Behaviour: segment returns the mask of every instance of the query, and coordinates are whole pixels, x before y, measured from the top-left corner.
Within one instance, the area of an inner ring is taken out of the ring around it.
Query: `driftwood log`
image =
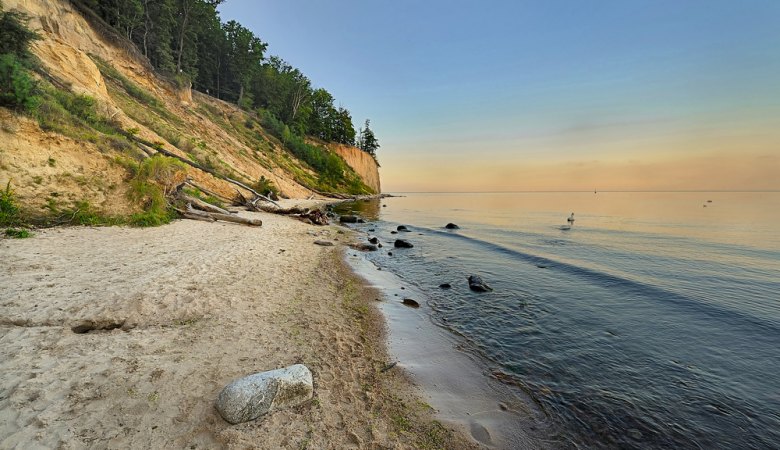
[[[191,204],[187,204],[186,215],[196,216],[204,218],[210,218],[216,220],[231,222],[252,226],[262,226],[262,220],[254,218],[246,218],[231,214],[226,214],[202,211],[193,208]]]
[[[179,193],[179,197],[183,200],[199,210],[215,213],[227,215],[231,215],[231,212],[217,206],[213,205],[195,197],[183,193]]]

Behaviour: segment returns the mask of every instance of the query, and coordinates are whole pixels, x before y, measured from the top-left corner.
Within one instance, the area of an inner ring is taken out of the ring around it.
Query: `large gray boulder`
[[[258,373],[233,381],[222,390],[216,401],[216,408],[220,415],[229,423],[235,424],[253,420],[271,411],[300,404],[313,397],[313,381],[311,372],[305,365],[296,364],[286,368]]]

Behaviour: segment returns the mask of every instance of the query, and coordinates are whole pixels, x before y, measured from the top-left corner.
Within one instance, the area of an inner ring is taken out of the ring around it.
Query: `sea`
[[[480,373],[511,388],[535,409],[544,425],[539,440],[554,448],[780,449],[780,192],[525,192],[521,193],[404,193],[394,197],[343,204],[336,208],[338,214],[358,213],[367,223],[352,225],[363,237],[378,236],[383,248],[360,255],[378,269],[395,274],[419,294],[430,326],[452,336],[459,348],[487,368]],[[477,274],[494,290],[483,293],[471,291],[466,277]],[[407,239],[414,248],[393,248],[394,239]],[[447,223],[457,224],[457,229],[444,228]],[[403,224],[409,231],[396,231]]]

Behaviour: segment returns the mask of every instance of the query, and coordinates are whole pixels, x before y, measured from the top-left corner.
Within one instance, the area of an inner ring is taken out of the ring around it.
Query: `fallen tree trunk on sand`
[[[185,214],[205,218],[211,218],[211,219],[237,223],[250,226],[262,226],[262,219],[246,218],[237,215],[200,211],[193,208],[191,204],[188,204]]]
[[[217,206],[213,205],[195,197],[183,193],[179,193],[180,198],[193,206],[193,207],[203,211],[221,214],[227,215],[231,215],[231,212]]]
[[[268,197],[261,194],[245,184],[238,181],[222,175],[211,169],[207,168],[188,159],[180,156],[165,149],[158,145],[157,146],[150,142],[140,138],[130,133],[123,133],[127,138],[135,141],[144,152],[151,156],[151,149],[157,152],[168,157],[176,159],[185,164],[202,171],[210,174],[215,177],[236,185],[252,193],[255,197],[254,203],[260,200],[272,203],[277,206],[280,206]]]
[[[182,216],[184,218],[192,220],[196,220],[210,222],[214,222],[217,220],[209,216],[202,216],[194,214],[189,213],[185,211],[179,211],[179,212]]]
[[[291,208],[273,208],[269,206],[260,206],[255,209],[264,212],[281,215],[294,216],[300,220],[313,225],[328,225],[329,221],[326,213],[318,209],[311,209],[295,206]]]

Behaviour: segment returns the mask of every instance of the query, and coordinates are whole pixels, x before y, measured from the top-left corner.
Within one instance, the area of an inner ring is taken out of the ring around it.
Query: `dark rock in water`
[[[376,251],[379,249],[376,245],[364,243],[352,243],[354,244],[350,244],[350,247],[356,250],[361,251]]]
[[[544,265],[539,264],[538,266],[537,264],[537,268],[544,269],[548,268],[546,267],[548,266]]]
[[[453,223],[449,223],[444,227],[447,229],[458,229],[461,228],[457,225]]]
[[[643,436],[643,435],[640,430],[633,428],[627,430],[627,434],[633,439],[638,441],[642,440]]]
[[[415,308],[419,308],[419,306],[420,306],[418,302],[412,299],[406,298],[404,298],[402,302],[404,305],[409,306]]]
[[[351,215],[344,215],[339,218],[340,223],[357,223],[359,222],[359,218],[357,216]]]
[[[409,232],[410,230],[404,225],[400,225],[397,227],[397,231]]]
[[[381,248],[384,246],[380,243],[376,244],[377,246],[377,247]]]
[[[316,240],[315,239],[314,244],[322,246],[333,246],[334,244],[333,242],[324,240]]]
[[[375,232],[375,229],[373,228],[369,229],[368,228],[368,232]]]
[[[469,286],[472,291],[479,292],[486,292],[494,290],[484,282],[481,277],[476,275],[471,275],[468,279]]]
[[[365,223],[364,219],[360,218],[358,218],[357,223]]]
[[[439,288],[444,289],[449,289],[451,288],[451,284],[447,283],[443,283],[439,285]]]
[[[394,230],[395,231],[391,231],[391,234],[398,234],[398,232]]]
[[[393,253],[392,252],[388,252],[388,256],[393,256]]]
[[[402,239],[397,239],[394,244],[394,247],[399,248],[410,248],[414,247],[413,244],[406,240]]]
[[[379,242],[378,238],[376,237],[371,237],[367,240],[371,243],[374,244],[378,244]]]

